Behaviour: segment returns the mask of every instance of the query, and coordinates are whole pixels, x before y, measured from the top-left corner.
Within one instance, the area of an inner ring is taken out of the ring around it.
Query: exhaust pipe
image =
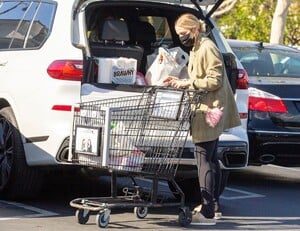
[[[275,161],[275,156],[271,154],[263,154],[265,155],[261,155],[259,159],[261,163],[267,164],[271,163]]]

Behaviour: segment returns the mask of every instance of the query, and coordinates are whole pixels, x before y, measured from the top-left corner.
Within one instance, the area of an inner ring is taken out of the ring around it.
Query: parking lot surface
[[[300,212],[299,208],[300,202],[299,194],[300,190],[300,169],[295,168],[291,169],[274,166],[266,166],[262,167],[250,167],[246,170],[234,172],[231,176],[229,184],[221,198],[223,218],[217,222],[217,226],[189,226],[184,228],[179,226],[177,221],[178,217],[178,208],[174,207],[150,208],[147,217],[143,219],[138,219],[133,212],[133,209],[119,208],[113,209],[110,218],[110,222],[106,230],[132,230],[136,229],[145,230],[255,230],[300,230]],[[96,225],[95,218],[95,214],[91,215],[89,221],[84,226],[76,223],[74,214],[76,210],[69,206],[70,199],[79,194],[75,192],[73,186],[67,185],[63,188],[64,183],[60,185],[53,186],[45,189],[44,194],[36,200],[24,202],[0,201],[0,224],[1,230],[10,231],[22,230],[27,231],[33,231],[37,230],[46,231],[65,231],[72,230],[72,231],[97,230],[101,229]],[[99,193],[100,198],[104,192],[95,191],[87,193],[86,189],[86,196],[93,195]],[[159,186],[164,192],[168,189],[167,184],[163,181]],[[123,185],[129,184],[129,180],[125,179],[121,181]],[[102,183],[108,179],[101,178]]]

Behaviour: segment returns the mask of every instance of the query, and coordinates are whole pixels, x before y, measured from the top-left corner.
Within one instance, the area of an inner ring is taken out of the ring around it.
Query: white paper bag
[[[132,58],[127,58],[123,57],[117,58],[104,58],[100,57],[95,59],[98,65],[98,82],[103,83],[127,84],[134,84],[136,80],[137,62],[137,60]]]

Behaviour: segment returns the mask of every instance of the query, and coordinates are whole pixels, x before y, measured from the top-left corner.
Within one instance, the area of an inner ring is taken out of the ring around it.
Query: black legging
[[[201,212],[205,217],[210,218],[214,218],[214,213],[218,208],[219,196],[221,176],[221,172],[217,154],[218,139],[213,141],[198,143],[195,144],[195,150],[194,154],[197,161],[198,173],[199,182],[200,186],[200,190],[202,198],[202,207]]]

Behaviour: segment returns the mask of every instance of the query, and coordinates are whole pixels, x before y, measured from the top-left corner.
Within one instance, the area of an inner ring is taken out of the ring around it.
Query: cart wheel
[[[75,215],[76,219],[79,224],[86,224],[88,222],[89,218],[89,210],[81,209],[77,209]]]
[[[188,226],[191,222],[192,218],[192,213],[190,211],[186,211],[182,210],[179,212],[179,216],[178,221],[180,226],[184,227]]]
[[[134,207],[134,213],[135,213],[137,218],[142,219],[146,217],[148,213],[148,207]]]
[[[110,210],[106,209],[108,210],[101,211],[97,214],[96,218],[96,222],[100,228],[106,228],[108,226],[110,218]]]

